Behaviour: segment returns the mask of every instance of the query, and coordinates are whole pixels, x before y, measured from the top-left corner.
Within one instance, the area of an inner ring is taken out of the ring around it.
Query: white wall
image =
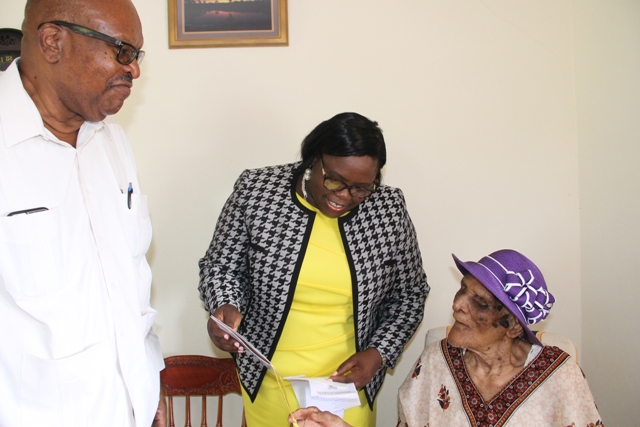
[[[141,184],[149,195],[155,234],[149,258],[154,272],[153,304],[160,312],[156,326],[165,354],[216,354],[205,333],[206,316],[196,290],[198,279],[197,262],[207,248],[218,215],[236,177],[245,168],[295,161],[301,140],[317,123],[341,111],[358,111],[381,123],[390,153],[384,181],[403,189],[420,239],[423,257],[432,292],[427,302],[425,320],[396,369],[387,379],[379,399],[379,426],[396,425],[395,393],[421,350],[427,328],[450,323],[451,302],[460,278],[452,264],[451,253],[473,261],[499,248],[510,247],[523,251],[540,266],[558,303],[543,328],[565,334],[581,344],[580,233],[575,81],[573,72],[572,3],[568,0],[467,0],[390,2],[381,0],[289,0],[289,47],[168,50],[167,7],[164,1],[134,0],[142,18],[147,56],[133,94],[115,120],[124,126],[136,151]],[[13,0],[1,0],[0,26],[19,26],[24,6]],[[237,398],[228,414],[236,425],[240,404]]]
[[[575,0],[575,41],[578,125],[580,144],[580,191],[582,256],[581,260],[583,307],[582,322],[584,359],[583,363],[603,417],[608,426],[640,426],[640,408],[637,397],[640,393],[640,371],[637,367],[637,356],[640,352],[637,317],[640,294],[637,264],[640,257],[640,170],[637,163],[640,155],[640,3],[636,1],[610,0],[605,2],[594,0]]]

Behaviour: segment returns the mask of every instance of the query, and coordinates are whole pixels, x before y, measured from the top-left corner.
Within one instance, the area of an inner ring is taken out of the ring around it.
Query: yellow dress
[[[271,362],[282,377],[304,374],[309,377],[330,376],[349,357],[355,353],[355,341],[351,274],[336,219],[327,217],[298,196],[299,201],[316,213],[308,247],[303,261],[294,296],[284,329]],[[288,427],[288,410],[275,378],[271,372],[267,372],[253,404],[243,389],[243,399],[248,427]],[[375,427],[375,411],[370,410],[364,392],[359,391],[361,406],[345,410],[344,420],[354,427]],[[285,392],[292,411],[300,407],[289,383],[285,381]]]

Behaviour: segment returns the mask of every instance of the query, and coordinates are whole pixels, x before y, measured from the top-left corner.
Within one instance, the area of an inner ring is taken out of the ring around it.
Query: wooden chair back
[[[207,427],[206,409],[206,396],[218,396],[218,410],[216,427],[222,427],[222,418],[223,396],[232,393],[241,394],[240,384],[233,359],[229,358],[224,359],[197,355],[179,355],[165,358],[165,369],[160,373],[162,389],[168,400],[169,427],[175,427],[173,396],[185,396],[185,427],[191,427],[190,396],[202,396],[201,427]],[[243,412],[242,427],[247,427]]]

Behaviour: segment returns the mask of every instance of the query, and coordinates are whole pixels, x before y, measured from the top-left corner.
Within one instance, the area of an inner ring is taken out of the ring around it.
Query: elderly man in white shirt
[[[150,306],[151,271],[145,257],[152,236],[145,196],[140,191],[131,149],[121,127],[103,122],[107,115],[117,113],[130,93],[133,80],[139,76],[143,38],[139,18],[131,0],[27,0],[23,30],[22,56],[0,75],[0,397],[0,426],[137,426],[165,425],[164,399],[160,399],[159,376],[164,360],[152,326],[156,313]]]

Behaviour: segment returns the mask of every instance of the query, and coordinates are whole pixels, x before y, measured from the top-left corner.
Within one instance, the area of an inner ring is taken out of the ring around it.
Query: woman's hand
[[[352,427],[336,415],[329,412],[323,412],[315,407],[297,409],[292,415],[297,422],[299,427]],[[289,423],[293,423],[293,419],[289,417]]]
[[[377,349],[370,347],[363,351],[353,355],[340,365],[337,371],[331,377],[332,380],[343,383],[354,383],[357,390],[359,390],[365,387],[371,380],[380,367],[383,359]]]
[[[210,338],[216,347],[224,351],[232,353],[241,353],[245,350],[240,345],[240,343],[233,339],[218,326],[214,320],[210,319],[208,321],[207,328]],[[236,331],[243,317],[242,316],[236,307],[230,304],[226,304],[216,309],[212,316],[213,316],[220,320],[227,325]]]

